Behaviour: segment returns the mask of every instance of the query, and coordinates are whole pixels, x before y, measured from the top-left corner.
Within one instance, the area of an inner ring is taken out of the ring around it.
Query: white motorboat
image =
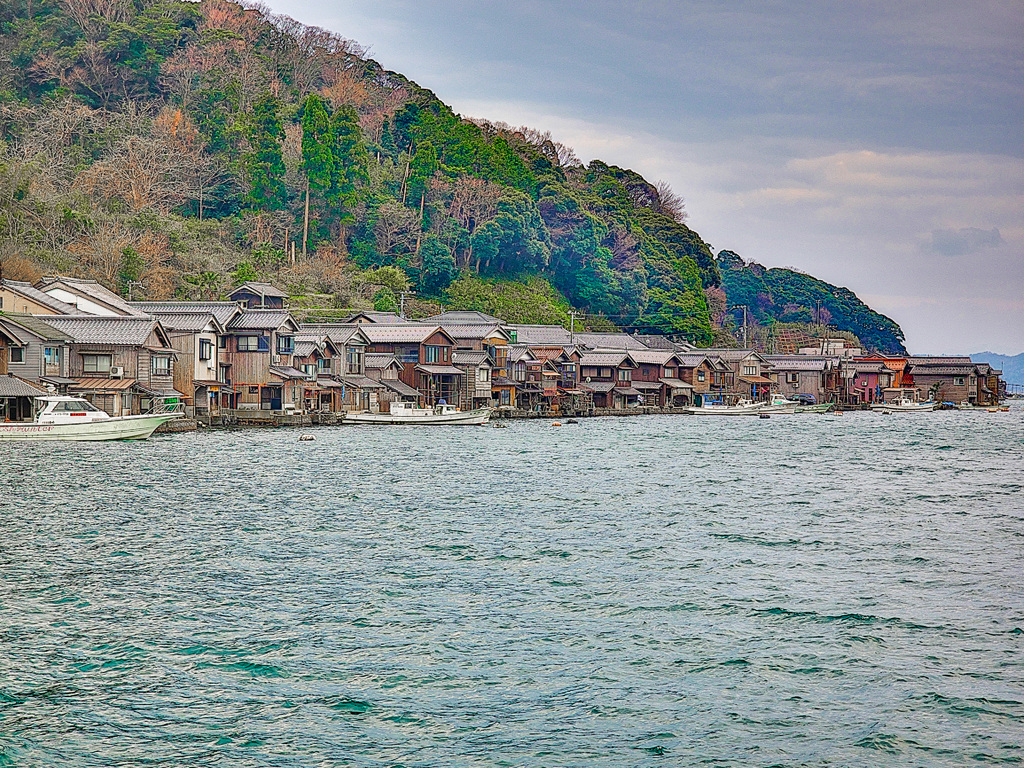
[[[765,403],[756,403],[748,399],[741,399],[734,405],[729,406],[720,404],[707,404],[700,406],[690,407],[687,412],[694,415],[756,415],[767,412],[772,414],[772,411],[765,411]]]
[[[345,414],[344,424],[405,424],[428,425],[482,425],[488,421],[492,412],[492,408],[481,408],[463,412],[454,406],[442,403],[433,408],[428,407],[420,408],[408,403],[392,402],[390,408],[390,413],[376,413],[366,412]]]
[[[788,399],[781,395],[775,395],[766,403],[761,403],[762,408],[761,412],[772,414],[794,414],[802,404],[798,401]]]
[[[870,409],[875,411],[904,412],[934,411],[938,403],[931,401],[920,402],[912,400],[908,398],[901,398],[892,402],[878,402],[870,404]]]
[[[63,396],[48,396],[35,399],[42,404],[33,422],[0,424],[0,440],[52,440],[71,441],[136,440],[147,439],[163,423],[184,416],[179,412],[163,412],[117,417],[112,417],[82,398]]]

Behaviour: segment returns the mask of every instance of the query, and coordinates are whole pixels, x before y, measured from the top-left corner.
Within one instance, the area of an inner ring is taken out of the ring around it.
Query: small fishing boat
[[[712,403],[688,408],[687,412],[694,415],[757,415],[764,412],[764,403],[756,403],[748,399],[741,399],[734,405],[729,406],[721,404],[716,404]]]
[[[781,395],[775,395],[766,403],[761,403],[762,408],[762,412],[772,414],[791,414],[799,412],[801,405],[800,401],[790,400]]]
[[[488,421],[492,412],[492,408],[481,408],[468,411],[462,411],[454,406],[442,403],[433,408],[421,408],[408,403],[392,402],[390,408],[390,413],[378,413],[366,412],[345,414],[344,424],[393,424],[438,425],[482,425]]]
[[[140,415],[112,417],[83,398],[64,396],[48,396],[35,399],[41,405],[33,422],[0,424],[0,440],[50,440],[71,441],[140,440],[149,438],[161,424],[185,416],[179,411],[163,411]]]
[[[823,403],[803,405],[798,405],[796,409],[796,413],[827,413],[831,411],[835,408],[835,403],[830,402],[828,403]]]
[[[902,412],[908,412],[931,411],[935,410],[938,404],[933,401],[918,402],[907,398],[901,398],[892,402],[872,403],[870,406],[871,410],[879,411]]]

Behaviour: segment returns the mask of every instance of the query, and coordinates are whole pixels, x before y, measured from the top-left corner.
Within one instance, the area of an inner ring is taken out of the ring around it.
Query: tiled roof
[[[290,366],[271,366],[269,370],[271,374],[275,375],[283,379],[310,379],[309,375],[302,371]]]
[[[36,288],[44,292],[51,288],[60,288],[68,292],[80,294],[93,301],[107,306],[126,315],[140,316],[146,313],[131,305],[115,293],[106,288],[95,280],[89,280],[64,277],[45,277],[36,283]]]
[[[484,351],[457,351],[453,353],[453,363],[457,365],[480,365],[489,362],[489,355]]]
[[[493,324],[488,325],[484,324],[463,324],[441,323],[441,327],[450,335],[456,339],[482,339],[497,336],[508,338],[509,334],[499,325]]]
[[[71,337],[75,343],[86,344],[103,344],[141,346],[145,345],[153,331],[158,325],[158,321],[151,317],[103,316],[80,315],[76,316],[46,316],[45,322]]]
[[[355,336],[359,335],[365,326],[345,323],[304,323],[299,326],[299,335],[320,334],[327,337],[334,343],[340,345],[348,344]],[[358,343],[363,343],[361,338]]]
[[[26,314],[0,313],[0,320],[5,320],[28,331],[45,340],[52,341],[71,341],[72,337],[67,333],[48,323],[41,317]]]
[[[909,371],[914,377],[921,376],[937,375],[952,376],[968,376],[973,374],[977,371],[974,365],[949,365],[945,366],[931,365],[926,366],[912,366]]]
[[[833,360],[830,358],[801,355],[770,355],[765,357],[772,365],[775,370],[784,371],[788,370],[793,371],[803,370],[812,371],[824,371],[833,367]]]
[[[234,289],[230,295],[234,295],[245,290],[261,295],[282,298],[288,298],[288,294],[272,285],[267,283],[255,282],[246,282]]]
[[[382,383],[365,376],[353,375],[337,376],[336,378],[341,382],[347,386],[365,389],[380,389],[385,387]]]
[[[0,376],[0,398],[31,397],[35,397],[45,395],[47,390],[33,383],[11,374]]]
[[[316,341],[296,340],[294,346],[294,354],[296,357],[303,358],[307,357],[317,351],[321,350],[320,346]]]
[[[403,324],[387,324],[383,325],[367,324],[360,326],[361,330],[371,343],[420,343],[439,330],[439,326],[407,323]]]
[[[658,380],[672,389],[683,389],[692,390],[694,387],[682,380],[675,378],[662,378]]]
[[[605,393],[611,391],[615,386],[615,382],[584,382],[580,384],[580,388],[600,393]]]
[[[908,366],[923,365],[973,364],[970,356],[909,356],[906,358]]]
[[[416,366],[416,370],[428,373],[434,375],[463,375],[465,372],[451,365],[420,364]]]
[[[396,355],[388,354],[378,354],[373,353],[364,355],[364,366],[367,368],[382,369],[388,367],[393,364],[397,364],[400,368],[403,365]]]
[[[414,397],[418,398],[420,396],[420,392],[401,381],[396,379],[394,380],[382,379],[380,383],[385,387],[401,395],[409,397]]]
[[[585,353],[581,358],[580,365],[585,366],[609,366],[613,367],[631,359],[630,355],[624,351],[620,352]]]
[[[755,350],[749,349],[733,349],[710,348],[706,349],[700,349],[696,351],[710,358],[718,358],[725,361],[732,362],[736,362],[742,360],[751,355],[756,354]]]
[[[536,358],[536,356],[527,345],[523,344],[508,345],[508,354],[507,358],[509,362],[517,362],[521,360],[528,360]]]
[[[851,370],[857,372],[863,372],[867,373],[874,372],[883,372],[889,370],[881,361],[852,361],[843,363],[844,370]]]
[[[650,349],[644,343],[626,333],[575,333],[575,342],[591,349],[614,350],[641,350]]]
[[[166,312],[150,310],[150,314],[159,320],[165,329],[172,331],[186,331],[197,332],[201,331],[217,319],[208,311],[178,312]]]
[[[1,280],[0,288],[4,288],[44,306],[48,307],[60,314],[78,314],[79,310],[74,306],[65,303],[39,290],[27,282],[7,280]]]
[[[149,314],[166,313],[208,312],[213,315],[222,326],[226,326],[234,316],[242,311],[238,303],[234,302],[130,302],[131,306]]]
[[[245,310],[230,321],[227,327],[228,331],[243,330],[275,330],[290,322],[294,323],[288,310],[258,310]]]
[[[364,311],[355,313],[347,318],[346,322],[354,322],[356,318],[363,316],[369,318],[373,324],[402,324],[410,322],[405,318],[401,317],[397,313],[391,312]]]
[[[683,368],[695,368],[708,359],[706,355],[698,354],[679,353],[677,356]]]
[[[514,324],[505,326],[506,331],[515,331],[516,343],[537,346],[566,346],[572,343],[570,332],[560,326],[542,325],[532,325]]]
[[[674,357],[676,353],[670,350],[659,349],[655,350],[649,349],[643,350],[631,350],[629,354],[636,363],[645,364],[663,365],[668,362],[670,358]]]

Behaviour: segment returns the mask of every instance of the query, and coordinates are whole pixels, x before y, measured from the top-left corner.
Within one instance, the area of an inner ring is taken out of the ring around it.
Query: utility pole
[[[415,292],[410,291],[408,292],[400,292],[400,307],[399,316],[405,320],[405,301],[407,296],[414,296]]]
[[[574,346],[574,323],[576,315],[575,309],[569,312],[570,316],[570,346]]]
[[[742,308],[743,312],[743,323],[742,327],[743,333],[743,348],[747,348],[747,344],[748,340],[747,336],[748,318],[747,314],[748,310],[747,305],[734,305],[727,308],[731,310]]]
[[[132,301],[132,296],[133,288],[136,286],[142,287],[144,283],[140,281],[129,280],[126,284],[127,285],[128,301]]]

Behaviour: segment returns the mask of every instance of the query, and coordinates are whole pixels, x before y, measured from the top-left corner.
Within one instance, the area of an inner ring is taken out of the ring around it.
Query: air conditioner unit
[[[109,374],[111,378],[123,378],[124,374],[124,367],[112,366],[109,370]]]

